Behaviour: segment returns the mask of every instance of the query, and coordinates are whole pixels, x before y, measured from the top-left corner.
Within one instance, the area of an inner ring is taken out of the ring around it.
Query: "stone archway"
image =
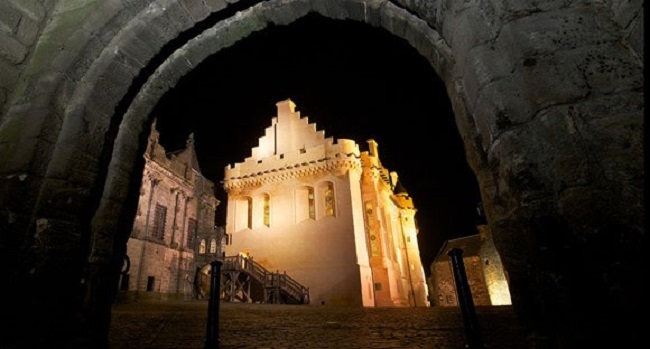
[[[8,265],[17,265],[16,283],[43,286],[60,279],[65,281],[38,305],[69,297],[69,303],[46,308],[75,319],[76,299],[79,277],[87,269],[83,282],[91,285],[87,309],[95,341],[105,342],[110,301],[110,288],[119,251],[120,232],[129,220],[130,173],[137,169],[142,135],[151,122],[146,117],[161,96],[198,62],[271,23],[284,25],[313,11],[332,19],[351,19],[379,26],[406,40],[425,57],[445,82],[470,163],[477,175],[486,205],[486,212],[513,284],[513,301],[534,326],[548,330],[551,318],[574,312],[563,309],[576,303],[576,311],[584,311],[596,297],[615,297],[613,315],[625,314],[637,292],[628,287],[639,270],[639,241],[643,235],[642,160],[643,67],[634,44],[634,18],[638,19],[641,5],[567,5],[562,2],[539,5],[516,5],[498,2],[462,3],[346,0],[208,1],[201,2],[162,0],[151,2],[90,1],[85,4],[59,2],[14,90],[1,126],[3,163],[0,172],[4,175],[2,225],[7,231]],[[594,287],[598,295],[584,300],[571,296]],[[567,342],[586,340],[578,333],[562,333]],[[601,324],[587,324],[577,332],[600,329]],[[594,269],[582,275],[581,264]],[[599,280],[601,271],[608,280]]]

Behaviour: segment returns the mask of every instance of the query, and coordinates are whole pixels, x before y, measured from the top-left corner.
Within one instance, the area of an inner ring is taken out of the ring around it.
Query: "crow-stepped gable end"
[[[372,151],[361,151],[355,141],[328,138],[296,110],[296,106],[290,99],[277,103],[277,114],[249,158],[225,169],[224,187],[228,193],[226,231],[231,241],[224,248],[227,256],[244,255],[255,260],[267,269],[283,271],[298,282],[308,287],[311,303],[370,307],[381,306],[429,306],[424,272],[420,259],[414,208],[408,194],[392,192],[395,185],[387,175],[389,171],[381,166],[375,140],[367,141]]]

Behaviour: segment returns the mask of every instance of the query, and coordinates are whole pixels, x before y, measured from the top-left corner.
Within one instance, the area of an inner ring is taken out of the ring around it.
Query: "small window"
[[[146,291],[148,292],[152,292],[154,289],[155,281],[155,277],[153,276],[148,276],[147,281],[147,286]]]
[[[328,185],[325,191],[325,214],[328,216],[334,216],[335,214],[335,200],[333,184],[332,183],[328,183]]]
[[[454,299],[452,295],[446,295],[446,300],[448,304],[453,304]]]
[[[263,224],[268,227],[270,227],[270,196],[266,193],[263,197]]]
[[[252,229],[253,227],[253,202],[252,198],[247,198],[247,228]]]
[[[315,202],[314,189],[310,187],[309,189],[308,187],[308,198],[309,214],[309,218],[311,219],[315,219],[316,217],[315,206]]]
[[[217,252],[217,246],[216,239],[212,238],[210,242],[210,248],[209,253],[213,254]]]
[[[380,283],[376,283],[374,284],[375,290],[376,291],[381,291],[382,289],[382,284]]]
[[[206,252],[206,243],[205,239],[203,239],[200,241],[199,250],[199,254],[205,254]]]

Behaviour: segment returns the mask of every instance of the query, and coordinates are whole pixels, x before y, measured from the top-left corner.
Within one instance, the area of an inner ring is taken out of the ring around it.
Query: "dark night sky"
[[[217,225],[225,224],[225,192],[220,186],[226,164],[240,162],[248,157],[276,113],[276,102],[290,98],[297,104],[297,110],[328,137],[354,139],[363,150],[367,150],[366,140],[373,138],[378,142],[380,159],[384,167],[398,172],[400,180],[413,199],[418,210],[416,216],[420,229],[419,240],[421,255],[428,276],[430,263],[445,239],[474,234],[477,220],[475,207],[479,197],[476,180],[466,163],[461,142],[443,84],[425,59],[404,41],[381,29],[354,22],[331,20],[316,16],[308,16],[287,26],[278,26],[256,33],[211,57],[180,81],[178,85],[165,96],[154,112],[161,132],[161,143],[169,150],[177,150],[183,146],[189,132],[194,132],[198,157],[203,174],[215,182],[222,205],[217,212]]]

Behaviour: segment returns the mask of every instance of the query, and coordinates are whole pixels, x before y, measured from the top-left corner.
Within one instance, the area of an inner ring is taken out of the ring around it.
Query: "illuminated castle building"
[[[226,230],[230,242],[224,247],[226,256],[242,255],[251,258],[269,270],[283,272],[308,288],[312,304],[375,306],[428,306],[428,294],[424,272],[420,259],[415,218],[416,210],[411,199],[399,184],[397,173],[385,169],[379,160],[378,145],[373,139],[368,141],[368,151],[361,151],[354,140],[325,138],[324,131],[319,131],[295,110],[295,105],[290,99],[277,103],[277,115],[259,140],[259,145],[252,149],[252,156],[225,169],[224,187],[228,195]]]
[[[196,252],[204,254],[218,247],[215,226],[215,209],[219,203],[214,194],[214,184],[201,174],[195,154],[193,137],[191,134],[184,150],[176,152],[167,152],[158,142],[159,136],[154,122],[148,142],[147,149],[144,155],[145,163],[139,201],[132,232],[127,244],[128,269],[122,272],[120,286],[123,295],[140,297],[144,296],[158,298],[191,298],[196,291],[195,280],[198,268],[207,262],[201,260],[195,261]]]

